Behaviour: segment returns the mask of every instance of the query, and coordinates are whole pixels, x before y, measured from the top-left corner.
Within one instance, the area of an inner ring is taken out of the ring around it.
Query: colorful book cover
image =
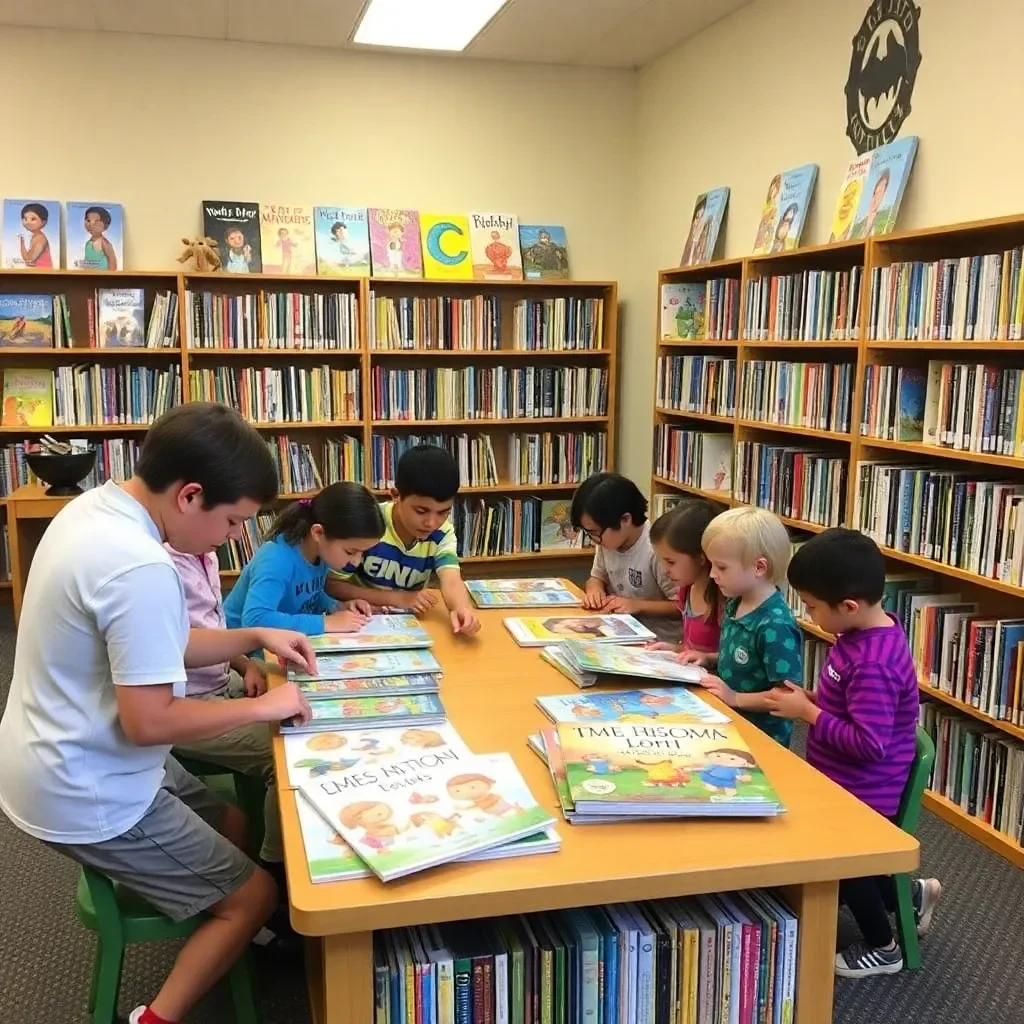
[[[491,213],[470,213],[469,218],[472,256],[473,260],[473,278],[480,280],[522,280],[524,276],[520,245],[520,228],[517,216],[513,214]]]
[[[2,264],[4,268],[27,269],[51,269],[60,267],[61,237],[60,203],[54,200],[20,199],[6,199],[3,204],[2,227]]]
[[[696,199],[685,245],[680,262],[681,267],[710,262],[714,257],[729,198],[729,187],[720,187],[701,194]]]
[[[620,675],[641,676],[672,682],[687,683],[698,683],[704,672],[700,667],[680,663],[672,652],[631,649],[617,645],[602,644],[591,638],[577,638],[563,645],[563,653],[580,671]]]
[[[329,633],[311,636],[309,641],[315,652],[331,652],[389,650],[431,647],[434,641],[413,614],[382,614],[371,616],[358,632],[348,633]]]
[[[144,347],[146,343],[144,308],[145,294],[142,288],[96,289],[96,335],[99,348],[129,348]]]
[[[317,274],[349,278],[370,276],[370,243],[367,209],[359,207],[314,207],[315,238]]]
[[[657,639],[656,635],[631,615],[580,615],[507,617],[502,621],[518,644],[523,647],[543,646],[572,639],[587,639],[597,643],[639,643]]]
[[[423,277],[423,267],[418,212],[414,210],[372,208],[368,210],[372,274],[379,277],[419,278]]]
[[[688,498],[685,494],[678,494],[658,493],[653,496],[653,514],[652,519],[656,520],[657,518],[671,510]]]
[[[307,723],[299,724],[293,719],[281,723],[282,734],[286,734],[345,729],[373,724],[384,726],[393,724],[424,725],[439,724],[445,721],[445,710],[437,693],[425,693],[384,697],[376,695],[321,699],[310,703],[312,715]]]
[[[435,657],[427,650],[395,650],[371,652],[344,652],[319,655],[317,661],[318,675],[314,676],[289,670],[289,680],[299,683],[314,680],[329,680],[367,678],[396,675],[431,674],[441,675],[441,668]]]
[[[798,248],[817,176],[818,168],[817,164],[807,164],[774,176],[770,183],[755,239],[753,254],[758,255],[787,251]]]
[[[53,373],[50,369],[4,368],[3,373],[3,411],[0,425],[7,427],[49,427],[53,425]]]
[[[872,155],[868,153],[857,157],[848,166],[838,196],[833,216],[829,242],[843,241],[852,237],[851,233],[871,164]]]
[[[216,241],[222,264],[222,271],[234,274],[261,273],[263,269],[262,256],[262,241],[260,227],[260,205],[254,202],[203,200],[202,205],[204,235]]]
[[[541,504],[541,550],[546,551],[562,549],[579,548],[583,545],[583,533],[572,525],[570,502],[563,500],[544,500]]]
[[[661,331],[663,339],[697,340],[705,338],[705,305],[706,289],[704,283],[666,283],[661,286]]]
[[[311,276],[316,274],[316,259],[312,208],[304,205],[282,205],[260,203],[260,229],[263,272],[269,274],[296,275]]]
[[[99,271],[113,271],[124,269],[124,210],[122,204],[105,202],[68,202],[66,209],[67,227],[66,252],[66,265],[69,269]]]
[[[873,151],[866,185],[854,221],[850,237],[859,238],[890,233],[894,230],[901,201],[912,169],[918,142],[916,135],[898,139]]]
[[[901,367],[898,373],[899,401],[898,414],[894,440],[923,442],[924,417],[926,394],[926,378],[925,371],[918,367]]]
[[[728,717],[712,707],[697,695],[686,689],[644,689],[615,692],[599,692],[585,695],[543,696],[536,698],[536,703],[552,722],[571,722],[583,720],[621,722],[639,724],[646,722],[721,723],[730,721]]]
[[[563,644],[559,643],[543,647],[540,652],[541,658],[547,662],[560,673],[580,688],[588,688],[596,684],[598,677],[596,673],[582,673],[565,654],[563,650]]]
[[[776,815],[784,808],[734,723],[557,723],[556,728],[570,794],[577,814],[665,815],[669,813],[684,816]]]
[[[311,679],[297,683],[308,701],[351,696],[371,695],[383,697],[415,693],[433,693],[438,691],[440,685],[436,676],[427,674],[416,674],[411,675],[356,679]]]
[[[23,348],[54,347],[54,296],[37,294],[0,294],[0,348]]]
[[[435,754],[424,751],[418,756],[375,766],[355,774],[305,781],[301,789],[376,875],[385,882],[540,832],[555,823],[549,814],[537,804],[511,759],[501,763],[487,757],[471,756],[454,763],[440,762]]]
[[[563,226],[553,225],[520,225],[519,235],[525,279],[564,280],[570,279],[570,270],[566,231]]]
[[[519,607],[578,606],[582,601],[558,579],[532,579],[466,580],[466,586],[477,607]]]
[[[296,806],[306,859],[311,881],[315,883],[340,881],[353,878],[370,877],[372,874],[359,857],[342,837],[321,815],[301,791],[296,794]]]
[[[429,279],[469,280],[474,276],[470,246],[470,230],[468,218],[462,214],[421,212],[419,216],[422,251],[423,275]]]

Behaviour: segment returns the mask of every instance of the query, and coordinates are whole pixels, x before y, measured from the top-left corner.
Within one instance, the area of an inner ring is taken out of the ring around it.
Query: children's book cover
[[[712,815],[777,815],[783,809],[780,800],[733,723],[575,723],[558,723],[556,727],[570,794],[577,813]]]
[[[309,637],[310,643],[315,652],[330,652],[392,650],[411,648],[423,648],[432,646],[433,640],[413,614],[381,614],[371,616],[357,633],[328,633]]]
[[[423,275],[429,279],[469,280],[473,278],[473,266],[470,245],[470,230],[468,218],[462,214],[421,212],[419,217],[422,251]]]
[[[320,699],[311,703],[311,718],[307,723],[299,724],[293,719],[281,723],[282,734],[332,730],[343,730],[372,722],[380,725],[401,724],[437,724],[445,721],[445,710],[437,693],[384,696],[375,695]]]
[[[439,688],[438,677],[428,674],[416,674],[412,675],[356,679],[337,679],[333,680],[317,678],[296,683],[308,700],[316,700],[341,697],[371,695],[380,697],[419,693],[436,693]]]
[[[96,289],[96,334],[99,348],[127,348],[144,347],[146,342],[144,311],[145,294],[143,289]]]
[[[51,269],[60,267],[61,235],[60,202],[53,200],[6,199],[3,204],[2,227],[2,264],[4,268],[29,269]]]
[[[313,216],[312,208],[308,206],[269,204],[260,203],[260,226],[263,272],[269,274],[298,275],[311,276],[316,274],[316,261]]]
[[[639,643],[656,639],[655,634],[631,615],[623,614],[601,615],[525,616],[504,618],[503,622],[519,646],[527,647],[542,646],[571,639],[588,639],[597,643]]]
[[[924,370],[918,367],[907,366],[900,369],[898,373],[898,415],[894,440],[900,441],[923,441],[924,416],[926,399],[926,376]]]
[[[910,136],[892,142],[873,151],[867,181],[853,225],[850,238],[859,238],[890,233],[894,230],[900,205],[912,168],[918,143],[917,136]]]
[[[426,673],[440,675],[441,667],[429,650],[413,649],[409,650],[389,650],[373,652],[349,652],[322,654],[317,658],[318,676],[312,676],[289,669],[289,678],[298,683],[314,680],[330,680],[366,678],[399,675],[422,674]]]
[[[477,607],[529,607],[578,606],[582,600],[565,587],[560,579],[535,579],[487,580],[467,580],[466,586]]]
[[[570,270],[566,229],[561,225],[520,225],[519,235],[525,279],[566,280],[570,279]]]
[[[564,645],[564,654],[581,672],[589,672],[648,677],[674,682],[698,683],[705,671],[697,666],[681,664],[672,652],[631,649],[594,642],[594,638],[577,637]]]
[[[705,335],[705,305],[706,289],[704,284],[690,283],[666,283],[661,286],[661,330],[663,339],[674,340],[688,340],[703,339]]]
[[[520,246],[520,229],[517,216],[513,214],[493,213],[470,213],[469,217],[474,279],[482,280],[522,280],[524,275]]]
[[[7,427],[48,427],[53,425],[53,373],[50,369],[5,368],[3,372],[3,411],[0,425]]]
[[[842,241],[850,239],[856,214],[860,204],[865,184],[871,164],[871,153],[854,158],[848,166],[839,191],[833,215],[829,242]]]
[[[296,806],[310,878],[313,883],[340,881],[354,878],[369,877],[373,875],[351,847],[300,791],[296,797]]]
[[[408,278],[422,278],[423,268],[418,212],[414,210],[371,208],[368,212],[372,272],[374,276]]]
[[[511,759],[502,762],[474,755],[451,762],[430,751],[421,751],[419,755],[376,765],[354,773],[302,782],[302,789],[323,816],[332,823],[372,871],[385,882],[541,831],[555,824],[550,815],[537,804]]]
[[[571,722],[584,720],[620,722],[638,724],[649,722],[718,723],[728,722],[729,718],[711,706],[697,695],[688,690],[676,689],[644,689],[616,692],[597,692],[585,695],[543,696],[536,698],[537,705],[554,722]]]
[[[673,494],[659,493],[654,495],[653,500],[654,513],[652,519],[656,519],[671,510],[684,501],[687,500],[687,496],[682,494]]]
[[[680,264],[686,266],[701,264],[713,260],[726,210],[730,191],[728,187],[720,187],[698,195],[692,212],[690,225]]]
[[[21,348],[54,347],[54,296],[34,294],[0,294],[0,348]]]
[[[573,526],[571,518],[571,504],[566,500],[543,500],[541,506],[541,550],[545,551],[561,549],[578,548],[583,545],[583,534]]]
[[[113,271],[124,269],[124,209],[120,203],[94,202],[69,202],[66,207],[67,228],[66,251],[66,265],[69,269],[98,271]]]
[[[202,205],[204,234],[216,242],[221,259],[223,272],[239,274],[261,273],[263,269],[260,223],[260,206],[257,202],[203,200]]]
[[[314,213],[317,271],[321,275],[352,278],[370,276],[370,243],[367,209],[359,207],[314,207]]]
[[[580,688],[589,688],[596,684],[598,677],[596,673],[586,673],[579,670],[563,651],[563,642],[543,647],[540,651],[540,657]]]
[[[755,239],[753,254],[757,255],[787,251],[798,248],[817,176],[818,168],[817,164],[807,164],[774,176],[770,183]]]

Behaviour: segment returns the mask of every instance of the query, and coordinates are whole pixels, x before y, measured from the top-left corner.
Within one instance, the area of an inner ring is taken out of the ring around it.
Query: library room
[[[1018,57],[1024,8],[987,0],[0,0],[7,152],[0,190],[0,1024],[1018,1024],[1024,1009],[1024,627],[1024,137],[1004,115],[1024,102]]]

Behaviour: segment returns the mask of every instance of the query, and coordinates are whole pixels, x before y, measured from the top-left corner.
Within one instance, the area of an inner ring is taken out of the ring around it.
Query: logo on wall
[[[850,68],[845,90],[847,102],[847,134],[859,155],[893,141],[911,110],[911,100],[921,57],[919,42],[919,25],[921,9],[910,0],[873,0],[853,41]]]

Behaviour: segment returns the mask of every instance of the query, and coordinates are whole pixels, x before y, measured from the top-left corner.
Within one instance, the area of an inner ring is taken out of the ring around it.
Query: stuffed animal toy
[[[177,261],[184,264],[193,258],[195,265],[195,270],[199,273],[220,271],[222,264],[216,241],[212,238],[199,236],[193,239],[181,238],[185,248]]]

